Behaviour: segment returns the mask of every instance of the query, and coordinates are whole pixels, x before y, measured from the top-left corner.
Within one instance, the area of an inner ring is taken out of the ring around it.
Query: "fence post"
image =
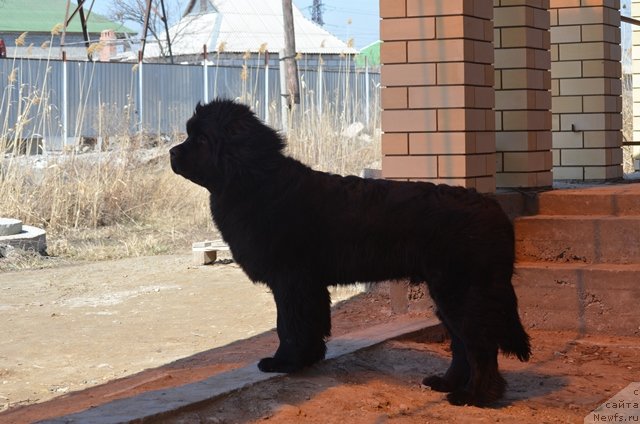
[[[68,142],[68,73],[66,52],[64,50],[62,53],[62,104],[62,147],[63,149],[67,146]]]
[[[138,54],[138,112],[139,114],[138,131],[141,134],[143,131],[143,60],[142,51],[139,51]]]
[[[264,104],[265,102],[264,109],[264,113],[265,119],[264,119],[267,124],[269,123],[269,51],[265,49],[265,65],[264,70],[265,74],[264,93],[265,97]]]
[[[364,57],[365,61],[365,106],[364,104],[365,110],[365,114],[366,126],[369,127],[370,123],[370,89],[369,74],[369,70],[368,57],[366,56]]]
[[[280,86],[280,91],[281,119],[282,131],[286,134],[288,131],[288,114],[289,110],[288,106],[289,102],[288,100],[287,81],[287,76],[285,62],[283,59],[285,56],[285,51],[280,49],[279,56],[279,64]]]
[[[322,116],[323,106],[323,60],[321,56],[319,56],[318,68],[317,79],[317,90],[316,88],[317,94],[317,105],[318,117]]]
[[[203,91],[203,99],[205,104],[209,103],[208,90],[208,70],[207,59],[207,48],[206,44],[204,45],[203,46],[203,86],[204,84]]]

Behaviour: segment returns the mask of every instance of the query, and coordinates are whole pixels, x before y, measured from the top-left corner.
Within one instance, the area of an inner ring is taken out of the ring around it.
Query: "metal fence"
[[[41,139],[45,149],[56,150],[65,145],[77,143],[81,137],[97,138],[126,133],[170,134],[184,131],[184,124],[193,111],[197,102],[205,102],[216,97],[238,99],[250,105],[262,119],[277,127],[282,124],[279,68],[270,67],[253,68],[189,65],[82,62],[52,60],[0,59],[0,136],[18,140]],[[371,110],[376,110],[379,102],[380,73],[363,70],[315,70],[300,70],[302,104],[299,109],[301,113],[321,113],[328,108],[350,121],[369,122]]]

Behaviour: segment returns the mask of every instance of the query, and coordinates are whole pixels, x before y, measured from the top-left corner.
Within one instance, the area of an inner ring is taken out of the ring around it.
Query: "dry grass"
[[[209,212],[207,191],[171,172],[168,160],[168,148],[182,140],[182,135],[176,133],[170,142],[162,141],[154,147],[130,134],[118,122],[127,121],[113,111],[110,115],[113,122],[107,122],[111,141],[103,152],[79,153],[77,148],[58,154],[27,156],[23,152],[33,150],[23,131],[29,111],[37,110],[36,119],[46,121],[46,99],[39,95],[46,90],[33,90],[20,96],[19,104],[9,104],[11,90],[25,89],[18,80],[10,79],[1,98],[0,115],[5,117],[0,124],[0,152],[4,152],[4,159],[0,156],[0,216],[20,219],[26,224],[46,228],[48,253],[58,259],[44,258],[27,254],[10,261],[0,260],[0,271],[21,268],[43,267],[60,261],[97,260],[188,251],[193,242],[217,237]],[[294,112],[289,135],[291,154],[318,169],[346,174],[359,172],[378,158],[379,140],[375,135],[364,137],[346,137],[340,133],[351,123],[344,120],[344,111],[336,112],[327,104],[322,115],[311,120],[304,112]],[[18,107],[22,112],[16,122],[8,122],[8,107]],[[250,104],[252,83],[242,87],[242,99]],[[372,105],[372,116],[377,117],[377,105]],[[45,121],[43,125],[56,125]]]

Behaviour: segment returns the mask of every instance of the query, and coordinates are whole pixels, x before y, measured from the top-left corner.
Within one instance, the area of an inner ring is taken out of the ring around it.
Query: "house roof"
[[[184,55],[200,53],[206,44],[208,52],[215,52],[222,44],[224,51],[233,52],[259,51],[262,47],[271,52],[278,52],[284,48],[284,29],[281,0],[207,0],[205,11],[200,10],[200,2],[191,2],[185,16],[169,30],[174,55]],[[296,51],[302,53],[350,53],[354,54],[358,51],[308,19],[294,5],[293,10],[294,20]],[[157,46],[149,45],[147,57],[157,55]]]
[[[67,0],[0,0],[0,32],[18,32],[49,33],[56,24],[62,24],[65,18]],[[112,29],[119,33],[135,33],[137,32],[124,26],[92,11],[87,22],[87,28],[90,33],[99,33],[106,29]],[[67,33],[82,33],[80,19],[76,15],[67,29]],[[72,2],[71,11],[75,8],[76,4]],[[85,11],[89,9],[85,5]]]

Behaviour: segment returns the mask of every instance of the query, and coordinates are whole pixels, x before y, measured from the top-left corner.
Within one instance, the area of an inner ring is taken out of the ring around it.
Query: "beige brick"
[[[381,61],[382,64],[405,63],[407,62],[407,42],[402,41],[400,42],[386,42],[382,43],[380,47]]]
[[[433,131],[437,131],[436,114],[436,110],[384,110],[382,113],[382,131],[387,132],[412,132]]]
[[[543,49],[549,46],[547,31],[533,28],[523,27],[502,28],[502,47],[506,48],[521,47],[527,47]]]
[[[523,68],[533,68],[535,61],[535,55],[530,49],[522,48],[515,48],[513,49],[496,49],[495,54],[495,65],[496,69]]]
[[[556,114],[563,113],[578,113],[583,112],[582,96],[556,96],[552,98],[552,112]]]
[[[604,7],[578,7],[574,8],[558,9],[558,25],[577,25],[604,23],[607,21],[607,15]]]
[[[498,173],[496,176],[496,183],[497,187],[504,188],[531,187],[538,187],[536,173]]]
[[[438,160],[437,156],[382,156],[382,174],[383,178],[401,178],[405,179],[418,178],[437,178]]]
[[[583,147],[583,132],[561,131],[557,131],[552,133],[553,141],[553,149],[564,149],[569,148],[574,149],[578,149]]]
[[[415,18],[393,19],[383,19],[380,24],[380,35],[382,40],[389,41],[406,40],[429,39],[435,38],[435,18],[430,17],[426,18]]]
[[[575,167],[555,166],[553,169],[553,175],[555,180],[582,180],[584,177],[584,168],[580,167]]]
[[[496,110],[512,110],[531,109],[535,107],[535,101],[536,97],[534,91],[526,90],[499,90],[495,92]]]
[[[621,66],[620,62],[605,60],[586,60],[582,62],[583,74],[584,77],[598,77],[621,78]]]
[[[503,129],[507,131],[532,130],[546,130],[551,128],[551,113],[544,111],[503,111]]]
[[[612,165],[614,166],[592,167],[584,167],[584,176],[585,180],[597,180],[614,179],[621,178],[623,175],[622,166],[618,165]]]
[[[474,99],[472,107],[480,108],[491,109],[495,107],[494,89],[492,85],[487,87],[473,87],[474,94]]]
[[[497,27],[509,26],[514,27],[531,27],[535,25],[534,16],[531,8],[524,6],[517,7],[499,7],[494,9],[494,21]]]
[[[500,152],[519,151],[529,151],[536,150],[536,140],[535,133],[530,131],[503,131],[496,133],[496,150]]]
[[[607,115],[603,113],[593,113],[591,114],[564,114],[560,116],[560,129],[563,131],[570,131],[573,129],[578,131],[604,130],[608,129],[607,120]]]
[[[503,161],[504,172],[525,172],[540,171],[548,169],[546,166],[551,156],[551,151],[545,152],[506,152],[505,151]]]
[[[560,94],[564,96],[567,95],[587,95],[606,94],[609,89],[607,81],[603,78],[585,78],[581,79],[565,79],[559,81],[560,87]]]
[[[404,133],[382,133],[381,147],[382,155],[405,155],[409,154],[408,141],[408,134]]]
[[[495,192],[496,186],[496,180],[494,176],[486,176],[482,177],[475,178],[474,187],[478,192],[483,193],[490,193]]]
[[[584,146],[588,148],[616,148],[621,147],[622,143],[622,135],[620,131],[590,131],[585,133],[584,134]]]
[[[550,28],[551,36],[551,43],[577,43],[582,41],[581,36],[581,28],[580,24],[575,26],[555,26]]]
[[[610,156],[609,149],[564,149],[561,153],[561,162],[563,166],[575,166],[577,165],[588,166],[609,165],[608,156]]]
[[[607,25],[596,25],[582,25],[582,41],[585,42],[602,41],[619,44],[620,42],[620,32],[619,28]]]
[[[615,56],[615,52],[608,43],[598,42],[592,42],[588,43],[574,43],[560,44],[558,45],[559,51],[559,60],[565,61],[566,60],[578,60],[601,59],[605,59],[616,60]]]
[[[506,69],[502,71],[502,89],[545,89],[545,76],[547,76],[547,72],[542,70],[522,69]]]
[[[616,113],[621,113],[621,98],[618,96],[584,96],[584,112],[589,113],[599,112]]]
[[[475,140],[476,144],[475,151],[477,153],[495,153],[495,132],[476,132],[475,135]]]
[[[381,71],[381,84],[384,86],[400,86],[423,85],[434,85],[436,82],[436,68],[435,64],[429,64],[419,63],[417,64],[391,64],[382,66]]]
[[[577,78],[582,77],[582,61],[570,61],[556,62],[551,62],[551,72],[552,78]]]

